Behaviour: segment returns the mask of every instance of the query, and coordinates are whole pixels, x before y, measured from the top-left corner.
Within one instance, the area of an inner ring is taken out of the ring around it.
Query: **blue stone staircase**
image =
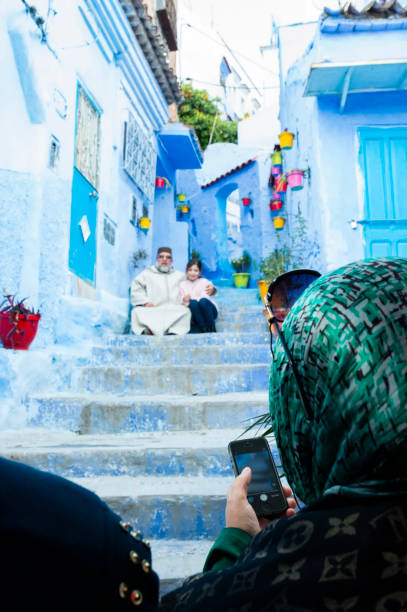
[[[0,439],[3,455],[64,476],[95,491],[124,519],[136,525],[151,542],[154,567],[160,576],[162,593],[175,586],[186,576],[200,571],[213,540],[224,525],[225,494],[233,476],[227,453],[227,443],[240,435],[252,418],[267,411],[268,374],[270,358],[267,324],[255,289],[224,288],[220,288],[217,300],[220,310],[216,334],[159,337],[145,336],[107,336],[81,354],[54,353],[52,360],[56,376],[51,378],[49,388],[23,399],[28,420],[26,427]]]

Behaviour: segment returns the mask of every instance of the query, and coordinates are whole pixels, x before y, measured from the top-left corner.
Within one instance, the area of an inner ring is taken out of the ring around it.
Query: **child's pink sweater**
[[[215,306],[217,308],[216,304],[212,297],[207,294],[205,290],[209,282],[206,278],[201,277],[193,281],[185,280],[180,282],[179,287],[178,302],[182,304],[183,296],[189,295],[191,299],[195,300],[199,300],[203,298],[209,299]]]

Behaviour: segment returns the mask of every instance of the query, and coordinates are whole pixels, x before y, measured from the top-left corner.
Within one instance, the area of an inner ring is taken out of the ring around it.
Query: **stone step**
[[[197,396],[167,395],[129,395],[123,396],[109,395],[57,393],[32,396],[27,400],[26,411],[29,426],[65,429],[82,434],[95,434],[164,431],[212,430],[235,427],[245,428],[250,420],[268,411],[268,393],[264,390],[260,391]]]
[[[232,346],[213,345],[209,346],[166,346],[164,342],[157,346],[143,346],[142,348],[133,346],[103,347],[93,347],[89,363],[96,365],[102,365],[137,364],[146,366],[162,364],[175,365],[204,365],[242,363],[266,363],[270,358],[270,350],[268,344],[239,344]]]
[[[51,432],[47,430],[27,431],[9,439],[4,434],[0,438],[3,456],[68,478],[84,478],[108,476],[120,476],[137,477],[150,475],[159,476],[232,476],[232,470],[227,450],[228,443],[242,435],[244,428],[209,431],[171,432],[136,434],[106,435],[87,435],[79,436],[67,431]],[[279,457],[275,444],[271,443],[276,464],[279,464]],[[242,437],[250,437],[252,433],[247,433]]]
[[[154,336],[126,334],[106,335],[98,345],[106,347],[121,346],[147,346],[158,347],[162,345],[169,347],[188,346],[227,346],[239,344],[260,344],[265,343],[269,344],[269,331],[267,326],[261,331],[256,330],[252,331],[245,330],[241,333],[228,332],[214,333],[189,334],[178,336],[166,336],[162,337]]]
[[[177,476],[158,476],[136,477],[121,476],[84,478],[71,478],[71,480],[93,491],[101,497],[116,513],[142,531],[146,539],[172,539],[191,540],[198,536],[204,539],[214,539],[224,526],[224,514],[227,490],[233,479],[232,475],[228,477]]]
[[[268,388],[268,382],[269,362],[255,364],[205,365],[198,368],[194,365],[166,366],[85,366],[74,371],[72,378],[72,391],[104,393],[167,394],[183,394],[202,395],[246,391],[260,391]]]
[[[181,585],[184,579],[188,576],[201,572],[207,556],[214,540],[203,539],[189,540],[181,540],[170,539],[166,540],[151,540],[152,566],[159,576],[160,580],[160,596]]]
[[[233,321],[228,320],[216,322],[216,327],[217,331],[221,333],[226,332],[232,332],[236,334],[241,334],[250,332],[255,334],[266,333],[268,329],[265,317],[257,317],[253,322],[244,320],[246,319],[232,320]]]

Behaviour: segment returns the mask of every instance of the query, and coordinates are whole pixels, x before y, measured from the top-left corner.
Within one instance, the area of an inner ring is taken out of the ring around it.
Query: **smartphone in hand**
[[[248,488],[248,501],[253,507],[257,516],[271,518],[285,511],[288,507],[288,503],[281,484],[268,442],[264,437],[236,440],[229,443],[228,448],[229,453],[235,475],[239,475],[246,466],[250,467],[252,471],[252,478]]]

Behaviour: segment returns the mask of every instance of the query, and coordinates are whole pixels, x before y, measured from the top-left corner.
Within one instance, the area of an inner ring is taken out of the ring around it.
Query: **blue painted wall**
[[[1,132],[0,155],[0,254],[2,261],[2,287],[22,297],[29,296],[29,302],[40,308],[43,316],[33,347],[47,346],[54,342],[73,342],[89,338],[103,327],[122,332],[127,322],[129,286],[135,273],[131,255],[140,248],[148,250],[149,258],[140,266],[149,265],[155,258],[155,249],[162,242],[172,242],[176,252],[175,263],[183,266],[187,257],[188,233],[185,223],[177,223],[174,209],[175,169],[157,140],[158,170],[164,165],[169,174],[172,187],[163,194],[155,193],[155,201],[148,206],[152,229],[146,234],[131,223],[132,201],[136,198],[139,217],[146,200],[144,194],[123,170],[124,123],[130,110],[146,132],[156,134],[168,120],[167,103],[117,0],[77,0],[67,3],[58,3],[58,13],[50,16],[47,23],[48,45],[41,42],[39,30],[20,2],[10,4],[0,12],[0,51],[2,59],[2,95],[0,101]],[[100,177],[98,211],[96,222],[96,278],[94,287],[82,281],[70,272],[68,262],[70,215],[74,154],[76,91],[79,81],[101,110]],[[60,144],[59,160],[54,169],[49,167],[50,141],[54,136]],[[111,221],[115,231],[115,244],[111,244],[105,239],[103,230],[105,217]]]
[[[284,153],[285,170],[296,168],[310,168],[311,172],[303,190],[287,194],[287,204],[295,209],[299,207],[307,219],[321,248],[321,258],[319,265],[321,271],[333,269],[350,261],[365,257],[366,249],[363,225],[359,224],[352,230],[351,220],[363,220],[365,213],[365,184],[360,159],[359,127],[407,126],[407,91],[375,93],[349,94],[343,113],[339,112],[339,96],[303,97],[311,63],[326,61],[344,62],[355,61],[355,48],[358,52],[357,59],[363,61],[405,57],[407,52],[407,40],[403,31],[395,30],[368,32],[337,33],[321,32],[318,27],[312,44],[305,54],[283,74],[280,107],[281,129],[287,128],[296,135],[292,149]]]
[[[241,251],[246,250],[251,254],[254,264],[251,269],[250,286],[256,287],[255,281],[260,278],[256,264],[277,245],[277,238],[269,208],[272,191],[268,184],[271,166],[270,155],[263,150],[245,149],[235,145],[218,143],[209,146],[205,152],[202,170],[196,171],[180,171],[177,181],[179,186],[186,194],[191,206],[191,217],[189,221],[189,239],[190,251],[195,250],[199,252],[203,263],[204,275],[222,284],[233,285],[233,269],[229,261],[236,256],[230,253],[226,229],[226,199],[235,189],[239,190],[241,214]],[[248,196],[252,199],[250,206],[243,206],[241,198]],[[237,167],[242,163],[246,164],[241,168]],[[251,158],[255,160],[246,165]],[[224,173],[232,172],[221,178]],[[209,186],[204,186],[213,181]]]

